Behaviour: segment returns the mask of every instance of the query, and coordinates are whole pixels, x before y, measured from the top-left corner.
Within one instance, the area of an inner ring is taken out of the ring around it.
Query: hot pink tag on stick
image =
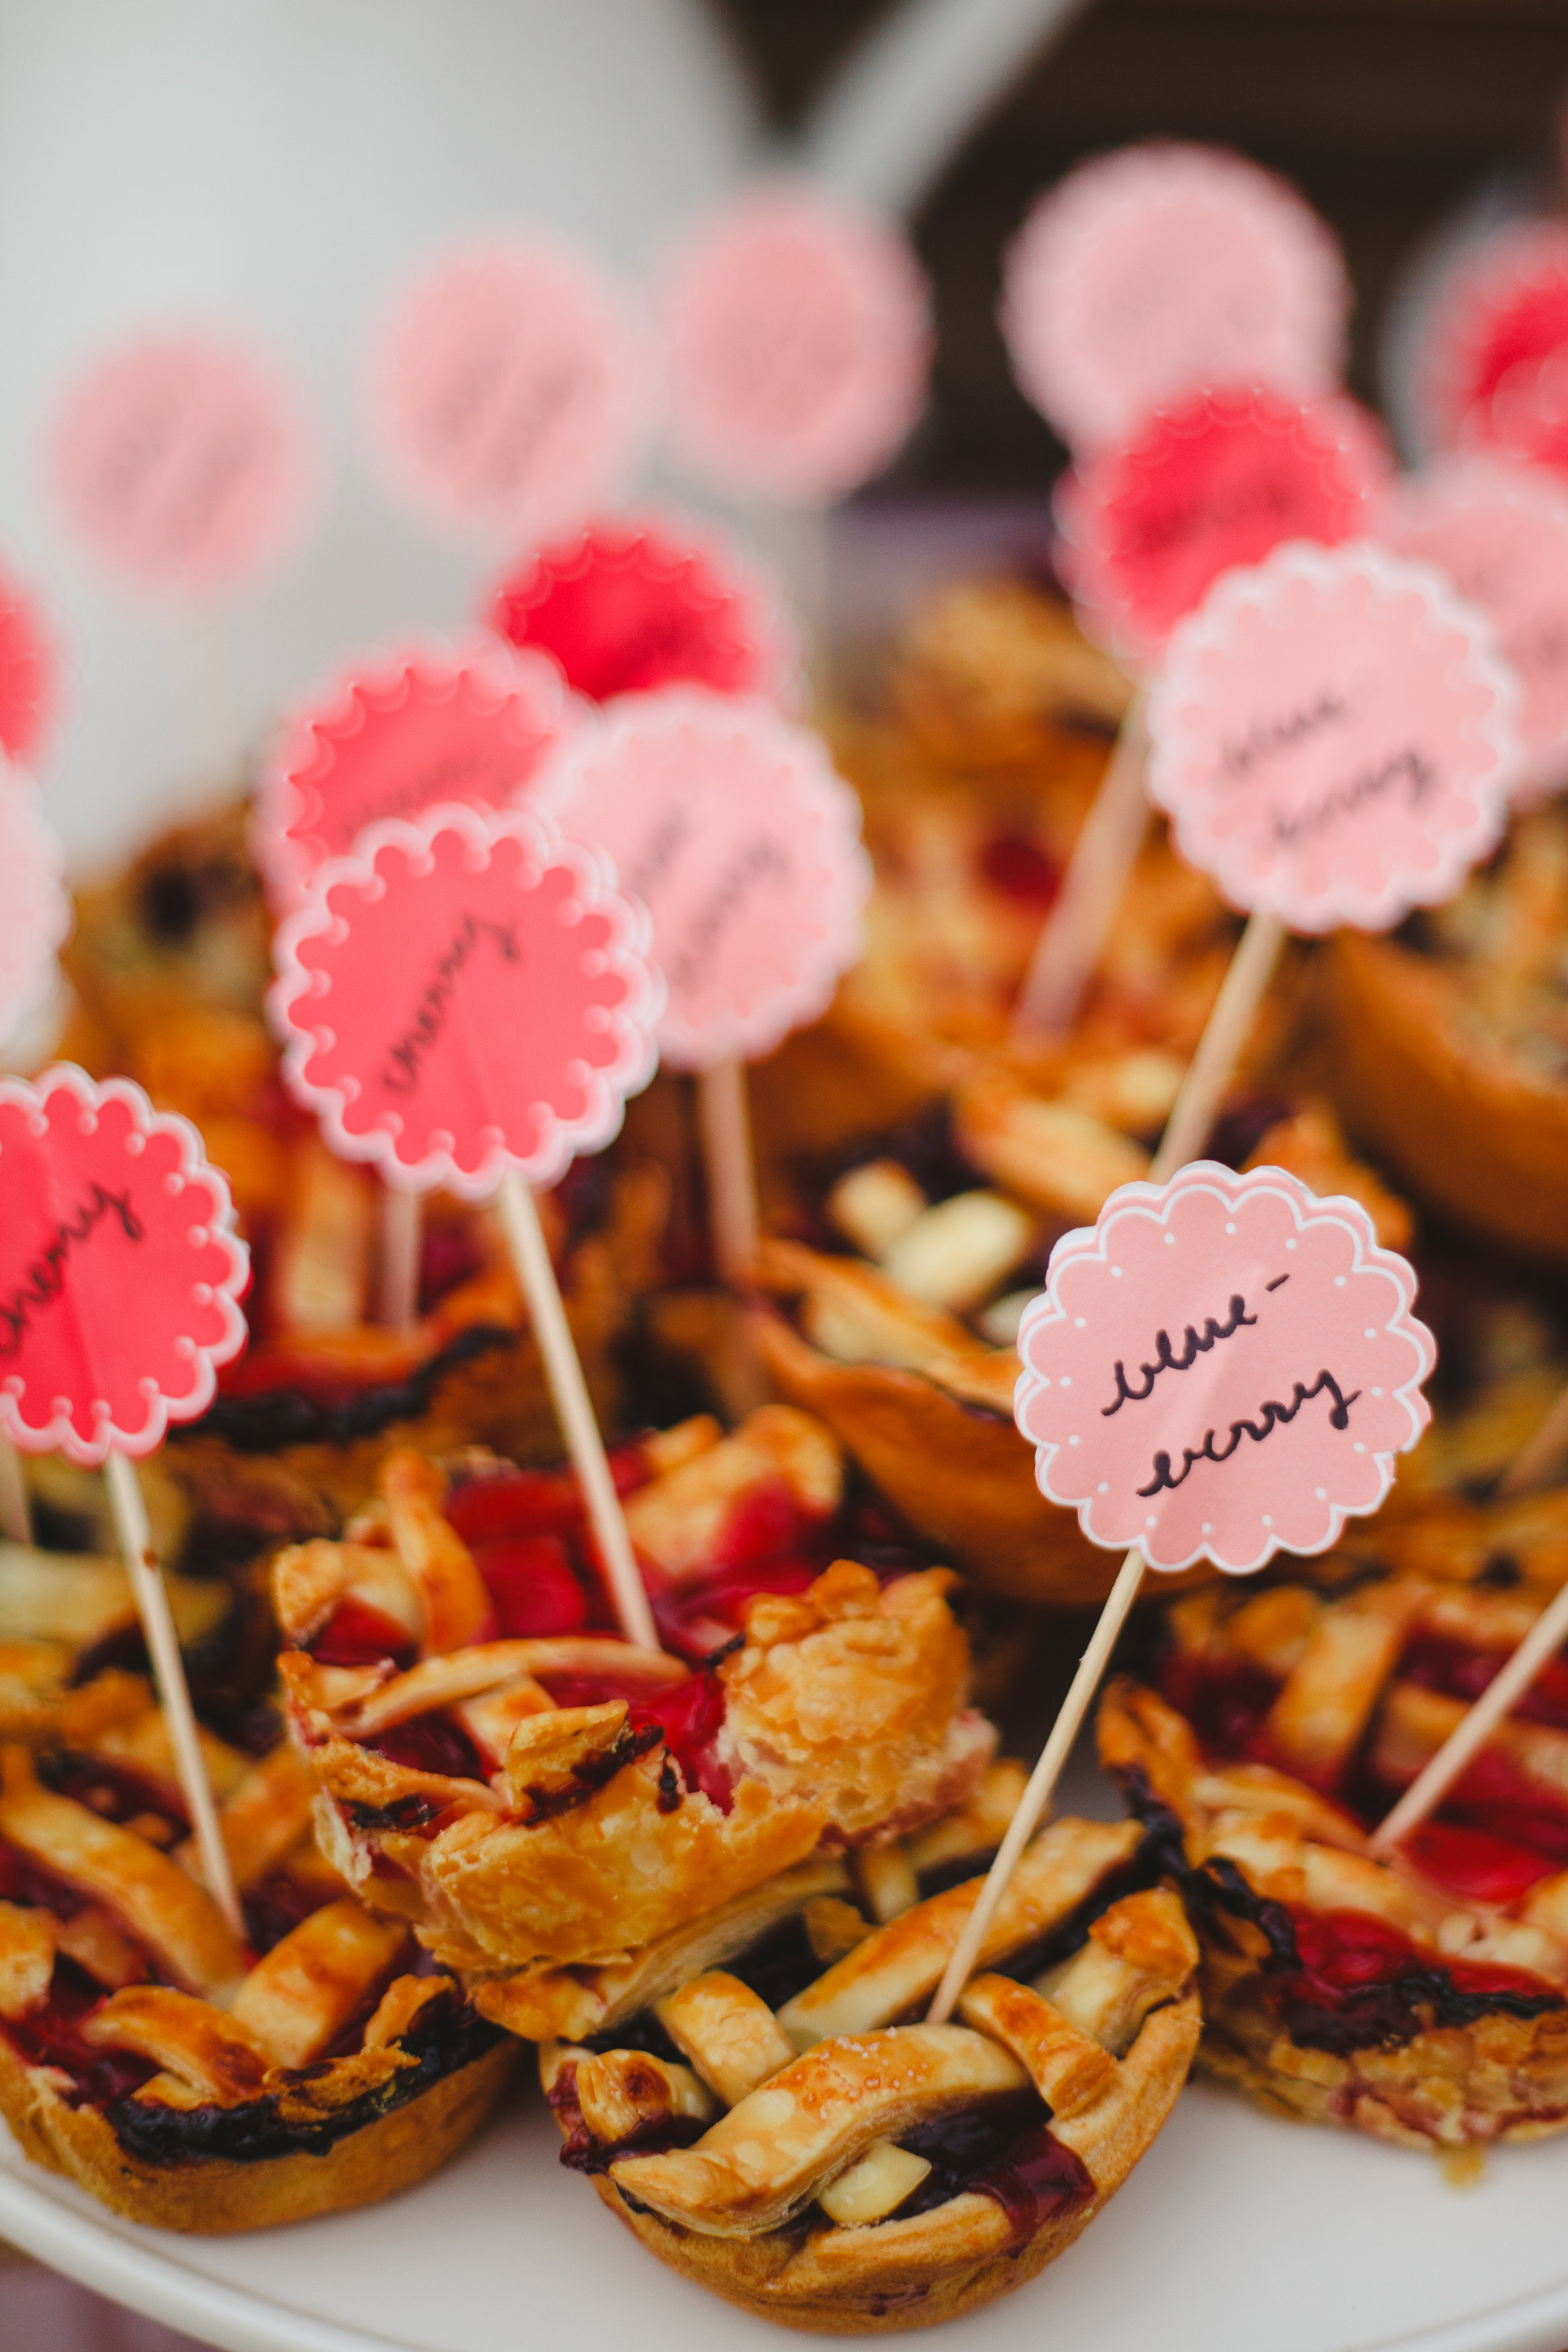
[[[1201,391],[1154,415],[1127,444],[1095,450],[1064,478],[1057,491],[1061,570],[1086,626],[1121,656],[1138,662],[1157,653],[1175,624],[1196,606],[1222,571],[1257,562],[1287,539],[1333,544],[1367,533],[1374,498],[1390,470],[1386,447],[1372,418],[1343,396],[1301,404],[1263,388]]]
[[[691,689],[623,701],[598,730],[586,730],[561,756],[557,808],[566,830],[609,851],[625,888],[648,907],[653,954],[667,986],[667,1002],[658,1032],[661,1054],[674,1067],[699,1070],[769,1053],[790,1030],[824,1012],[839,979],[861,952],[861,914],[870,890],[870,866],[859,839],[859,803],[831,766],[821,740],[754,705],[731,704]]]
[[[486,617],[497,633],[516,646],[538,649],[553,657],[571,688],[596,702],[683,683],[792,707],[800,691],[800,646],[777,584],[722,534],[661,515],[593,521],[575,534],[538,550],[508,573],[494,593]]]
[[[62,660],[57,638],[33,596],[13,575],[0,570],[0,751],[24,767],[36,765],[57,725],[63,698]]]
[[[1046,1289],[1024,1312],[1016,1420],[1037,1450],[1037,1480],[1050,1500],[1076,1509],[1085,1535],[1103,1547],[1139,1549],[1151,1568],[1176,1570],[1202,1558],[1234,1574],[1258,1570],[1280,1549],[1312,1555],[1335,1543],[1347,1516],[1375,1512],[1392,1484],[1394,1457],[1415,1444],[1430,1415],[1420,1388],[1437,1360],[1432,1336],[1412,1313],[1416,1278],[1405,1259],[1377,1244],[1367,1212],[1351,1198],[1320,1199],[1285,1171],[1268,1167],[1239,1175],[1213,1162],[1194,1161],[1167,1184],[1125,1183],[1110,1195],[1093,1228],[1067,1234],[1052,1250]]]
[[[56,978],[56,957],[72,929],[73,907],[64,884],[64,846],[40,813],[37,792],[29,778],[0,759],[0,1042],[10,1036],[23,1017],[47,996]]]
[[[689,236],[672,266],[664,318],[672,448],[692,476],[736,494],[784,504],[825,502],[854,488],[884,467],[908,436],[925,405],[933,348],[928,287],[904,236],[883,218],[804,184],[779,183],[737,195]]]
[[[1468,444],[1492,447],[1522,459],[1568,467],[1568,224],[1536,220],[1502,228],[1458,265],[1435,304],[1418,368],[1417,393],[1428,433],[1441,448]]]
[[[1155,409],[1203,385],[1262,383],[1301,399],[1329,393],[1340,376],[1351,296],[1341,256],[1326,226],[1288,184],[1228,150],[1155,140],[1112,152],[1081,166],[1037,202],[1006,256],[1001,322],[1016,375],[1026,395],[1072,446],[1126,438]]]
[[[1416,906],[1440,903],[1500,837],[1520,758],[1514,719],[1518,692],[1482,614],[1458,602],[1439,573],[1355,542],[1336,550],[1285,545],[1259,568],[1225,573],[1199,609],[1176,629],[1149,705],[1151,796],[1169,814],[1181,855],[1213,877],[1233,906],[1272,916],[1297,931],[1320,932],[1343,923],[1386,929]]]
[[[0,1080],[0,1192],[7,1212],[0,1228],[0,1428],[25,1451],[61,1450],[79,1465],[102,1465],[110,1450],[143,1455],[161,1443],[168,1423],[190,1420],[204,1410],[215,1391],[214,1369],[244,1347],[246,1328],[237,1301],[248,1280],[248,1252],[235,1235],[227,1182],[207,1163],[197,1129],[177,1115],[155,1112],[141,1088],[122,1078],[96,1083],[73,1066],[57,1066],[35,1082]]]
[[[283,559],[300,532],[316,479],[308,431],[292,394],[265,360],[241,346],[193,333],[145,338],[104,354],[67,391],[53,438],[53,471],[62,513],[76,537],[105,568],[146,591],[195,595],[236,588]]]
[[[556,667],[540,654],[507,652],[484,641],[458,648],[434,640],[391,653],[367,655],[345,667],[329,688],[290,715],[260,777],[252,842],[279,904],[296,904],[315,868],[329,857],[346,855],[368,824],[389,817],[416,817],[441,803],[498,810],[528,796],[548,758],[575,722]]]
[[[443,1184],[471,1201],[486,1197],[511,1169],[538,1187],[556,1182],[575,1153],[601,1149],[620,1128],[623,1099],[652,1076],[658,991],[645,962],[647,919],[615,891],[601,860],[521,810],[488,813],[452,805],[429,811],[416,823],[388,819],[361,835],[351,856],[328,860],[313,876],[301,908],[278,931],[270,1011],[286,1043],[285,1078],[298,1099],[319,1113],[331,1147],[347,1158],[375,1162],[387,1182],[412,1191]]]
[[[375,419],[386,461],[410,498],[448,526],[532,538],[568,528],[614,496],[640,447],[646,422],[646,368],[629,314],[614,289],[591,263],[560,245],[535,239],[463,252],[438,264],[405,290],[382,341],[373,381]]]

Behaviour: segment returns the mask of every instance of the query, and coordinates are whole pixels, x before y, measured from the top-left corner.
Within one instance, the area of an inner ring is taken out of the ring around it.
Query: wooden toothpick
[[[1144,780],[1149,745],[1144,696],[1140,690],[1127,709],[1103,780],[1078,834],[1056,901],[1044,922],[1014,1009],[1012,1025],[1015,1037],[1060,1036],[1070,1031],[1122,899],[1147,829],[1148,810]]]

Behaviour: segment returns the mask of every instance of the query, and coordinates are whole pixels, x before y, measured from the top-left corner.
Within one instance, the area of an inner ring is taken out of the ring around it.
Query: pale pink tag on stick
[[[839,497],[883,468],[907,437],[925,403],[933,346],[927,284],[903,234],[883,218],[805,184],[782,183],[739,194],[690,234],[673,262],[664,313],[672,450],[693,477],[738,495],[782,504],[820,504]]]
[[[63,698],[62,658],[56,636],[34,597],[14,576],[0,569],[0,751],[24,767],[36,766],[57,727]]]
[[[462,648],[432,641],[389,653],[367,655],[343,667],[329,688],[288,717],[262,772],[252,834],[256,855],[281,907],[297,903],[311,874],[327,857],[346,855],[368,824],[388,817],[416,817],[441,803],[499,809],[527,798],[549,756],[576,722],[555,665],[538,653],[511,654],[480,640]]]
[[[1436,299],[1418,364],[1416,392],[1427,436],[1440,447],[1481,446],[1558,468],[1568,467],[1568,223],[1539,220],[1509,225],[1458,262]]]
[[[1481,614],[1458,601],[1439,573],[1358,542],[1331,551],[1288,544],[1256,569],[1227,572],[1168,641],[1163,675],[1150,696],[1149,792],[1170,816],[1180,854],[1210,875],[1234,907],[1271,915],[1294,930],[1318,933],[1345,923],[1374,930],[1390,928],[1415,906],[1441,903],[1500,837],[1519,763],[1515,686]]]
[[[1265,383],[1303,399],[1333,391],[1341,373],[1350,295],[1342,258],[1329,230],[1287,183],[1228,150],[1155,140],[1110,152],[1083,164],[1037,201],[1007,254],[1000,320],[1020,389],[1072,446],[1124,438],[1155,409],[1205,384]]]
[[[307,427],[291,394],[265,360],[242,346],[193,333],[145,338],[101,356],[66,393],[56,422],[52,450],[55,487],[64,517],[78,541],[108,570],[148,592],[196,595],[239,587],[283,559],[300,532],[316,478]]]
[[[10,1036],[23,1017],[47,995],[56,977],[56,956],[72,929],[73,907],[64,883],[65,856],[62,843],[41,814],[37,789],[25,774],[0,759],[0,1042]]]
[[[562,246],[536,239],[476,249],[444,259],[406,289],[382,339],[373,378],[374,416],[385,459],[408,496],[445,525],[530,539],[570,527],[616,495],[641,446],[646,420],[646,365],[625,304],[593,264]]]
[[[667,1002],[658,1032],[661,1054],[675,1068],[700,1070],[767,1054],[794,1027],[818,1017],[861,949],[861,917],[870,888],[870,866],[859,840],[859,803],[831,768],[819,739],[754,705],[735,704],[688,688],[622,702],[599,730],[585,730],[562,754],[554,804],[565,830],[608,851],[625,888],[650,909],[653,957],[667,984]]]
[[[1412,1313],[1417,1284],[1407,1262],[1377,1244],[1366,1210],[1351,1198],[1320,1199],[1285,1171],[1267,1167],[1239,1175],[1213,1162],[1194,1161],[1167,1184],[1127,1183],[1110,1195],[1093,1228],[1067,1234],[1052,1250],[1046,1289],[1024,1312],[1016,1420],[1037,1450],[1037,1480],[1049,1499],[1076,1510],[1085,1535],[1108,1549],[1137,1547],[1151,1568],[1176,1571],[1202,1558],[1233,1574],[1260,1570],[1277,1549],[1318,1554],[1338,1540],[1346,1517],[1376,1511],[1392,1484],[1394,1457],[1415,1444],[1430,1417],[1420,1388],[1437,1360],[1432,1336]]]

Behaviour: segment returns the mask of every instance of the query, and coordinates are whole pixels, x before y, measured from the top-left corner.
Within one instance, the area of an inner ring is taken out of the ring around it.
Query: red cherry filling
[[[391,1762],[413,1770],[455,1778],[483,1780],[486,1776],[485,1764],[475,1743],[456,1722],[441,1712],[430,1712],[393,1727],[366,1745]]]
[[[1393,1926],[1368,1914],[1351,1911],[1317,1912],[1266,1906],[1287,1921],[1295,1960],[1278,1948],[1269,1968],[1278,2012],[1294,2042],[1341,2054],[1371,2045],[1396,2046],[1432,2025],[1463,2025],[1499,2008],[1525,2018],[1563,2007],[1563,1994],[1523,1970],[1454,1961],[1435,1965]]]
[[[308,1645],[310,1655],[322,1666],[357,1667],[390,1659],[403,1672],[413,1664],[417,1647],[402,1625],[374,1607],[351,1597],[341,1601],[316,1637]]]
[[[574,1570],[564,1541],[558,1535],[498,1536],[474,1544],[473,1556],[494,1607],[498,1636],[517,1639],[543,1638],[578,1633],[589,1623],[588,1598]]]
[[[70,2079],[69,2105],[104,2107],[142,2086],[160,2071],[156,2063],[128,2052],[99,2050],[81,2037],[81,2025],[105,1997],[99,1988],[69,1960],[57,1959],[47,2001],[21,2019],[5,2021],[3,2033],[30,2065],[55,2067]]]
[[[992,888],[1027,907],[1043,911],[1054,902],[1061,886],[1061,870],[1036,843],[1022,835],[998,835],[987,842],[978,860],[984,879]]]
[[[727,1815],[733,1806],[733,1783],[727,1769],[716,1759],[713,1748],[725,1717],[725,1691],[716,1674],[696,1675],[634,1702],[629,1709],[629,1727],[634,1736],[655,1726],[688,1790],[699,1790]]]

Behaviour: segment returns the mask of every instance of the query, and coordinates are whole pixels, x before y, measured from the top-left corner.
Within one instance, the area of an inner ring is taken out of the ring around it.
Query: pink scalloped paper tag
[[[550,240],[535,238],[463,251],[441,261],[406,289],[383,334],[372,378],[373,416],[385,463],[409,499],[447,527],[531,539],[569,529],[617,495],[641,447],[647,423],[646,362],[629,310],[611,281],[589,259]]]
[[[483,640],[460,648],[432,640],[392,653],[369,655],[344,667],[330,687],[288,718],[260,778],[252,838],[256,855],[280,907],[296,905],[314,870],[329,857],[347,855],[368,824],[393,817],[416,818],[434,806],[454,803],[493,810],[517,803],[529,795],[550,756],[576,721],[555,665],[536,652],[509,653]]]
[[[303,905],[278,930],[269,1011],[285,1043],[284,1078],[298,1101],[317,1112],[331,1148],[348,1159],[374,1162],[386,1182],[407,1191],[444,1185],[470,1201],[486,1197],[510,1168],[537,1186],[555,1183],[574,1154],[600,1150],[620,1129],[624,1099],[651,1078],[660,991],[647,963],[647,917],[614,889],[605,861],[523,810],[487,813],[455,805],[371,826],[348,856],[329,860],[314,875]]]
[[[1531,804],[1568,782],[1568,486],[1543,469],[1475,452],[1451,457],[1393,486],[1381,514],[1378,537],[1399,555],[1435,565],[1448,577],[1460,597],[1490,616],[1500,652],[1521,682],[1519,725],[1524,761],[1523,781],[1513,795],[1514,805]]]
[[[1128,438],[1154,410],[1206,384],[1264,383],[1302,400],[1332,392],[1342,373],[1350,292],[1342,257],[1330,231],[1288,183],[1228,150],[1176,142],[1153,141],[1111,152],[1082,165],[1037,201],[1006,255],[1000,319],[1016,377],[1026,396],[1073,446]]]
[[[825,1012],[841,975],[858,959],[872,873],[859,837],[860,804],[831,767],[821,740],[756,705],[735,704],[688,688],[624,700],[598,730],[586,730],[563,754],[555,808],[564,830],[609,852],[624,887],[650,910],[653,954],[668,991],[657,1038],[664,1061],[686,1071],[766,1055],[791,1030]]]
[[[933,349],[928,286],[904,233],[880,216],[804,184],[779,183],[743,192],[692,231],[672,261],[664,318],[671,451],[692,477],[731,493],[783,504],[822,503],[843,495],[883,469],[908,436],[925,404]]]
[[[11,1036],[24,1017],[47,997],[56,980],[57,951],[71,933],[73,905],[64,884],[65,856],[62,843],[41,814],[37,788],[23,772],[0,760],[0,1042]]]
[[[1457,265],[1435,300],[1416,372],[1416,394],[1427,432],[1440,448],[1466,445],[1489,447],[1526,461],[1568,468],[1568,223],[1539,220],[1511,224],[1480,244]]]
[[[1088,630],[1123,657],[1140,662],[1156,654],[1176,622],[1196,607],[1222,571],[1260,561],[1285,540],[1333,544],[1367,534],[1374,501],[1391,468],[1386,446],[1370,415],[1341,395],[1304,404],[1257,388],[1202,391],[1153,415],[1128,443],[1091,452],[1062,479],[1057,493],[1061,572]]]
[[[1441,903],[1500,837],[1520,765],[1514,678],[1496,653],[1490,624],[1428,566],[1401,562],[1362,541],[1333,550],[1287,544],[1259,567],[1223,574],[1197,612],[1176,627],[1149,702],[1149,793],[1170,817],[1180,854],[1212,876],[1232,906],[1272,914],[1293,929],[1315,934],[1345,923],[1374,930],[1390,929],[1416,906]]]
[[[0,752],[26,768],[37,765],[57,727],[64,697],[63,661],[57,639],[34,595],[15,576],[0,567]]]
[[[51,440],[54,484],[61,512],[77,541],[108,571],[145,592],[196,596],[240,588],[282,562],[300,538],[318,478],[308,432],[291,391],[265,359],[245,347],[195,332],[147,337],[104,353],[65,392]]]
[[[695,685],[720,694],[760,698],[790,709],[800,698],[801,647],[778,584],[727,536],[661,515],[601,520],[529,555],[503,579],[492,595],[486,618],[511,645],[549,654],[559,665],[570,688],[596,703],[677,685]]]
[[[1291,1174],[1268,1166],[1239,1175],[1212,1161],[1197,1161],[1166,1184],[1125,1183],[1109,1196],[1093,1228],[1069,1232],[1052,1249],[1045,1291],[1025,1309],[1019,1338],[1018,1427],[1036,1447],[1036,1479],[1049,1500],[1076,1510],[1085,1536],[1107,1549],[1139,1548],[1151,1569],[1176,1571],[1205,1558],[1229,1574],[1259,1570],[1279,1549],[1315,1555],[1338,1541],[1346,1517],[1375,1512],[1393,1484],[1395,1456],[1414,1445],[1431,1416],[1420,1388],[1437,1361],[1433,1336],[1413,1314],[1416,1279],[1406,1260],[1377,1244],[1367,1212],[1353,1198],[1319,1198]]]
[[[60,1065],[33,1081],[0,1080],[0,1185],[6,1213],[0,1224],[0,1426],[14,1444],[31,1453],[58,1449],[78,1464],[99,1465],[111,1449],[139,1456],[159,1445],[170,1423],[189,1421],[205,1410],[215,1391],[215,1368],[240,1351],[247,1333],[238,1301],[249,1279],[249,1254],[234,1231],[234,1213],[226,1180],[207,1163],[197,1129],[178,1115],[154,1111],[142,1089],[124,1078],[96,1083],[73,1066]]]

